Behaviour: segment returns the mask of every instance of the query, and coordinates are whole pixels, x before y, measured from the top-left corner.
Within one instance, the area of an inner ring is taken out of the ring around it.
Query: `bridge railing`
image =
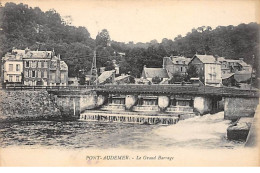
[[[15,90],[13,91],[18,90],[48,90],[46,91],[53,90],[57,90],[55,91],[64,90],[79,90],[90,89],[94,89],[97,87],[92,85],[86,86],[34,86],[18,85],[7,85],[5,88],[5,89],[10,90]]]
[[[77,90],[77,91],[89,89],[91,90],[95,90],[99,92],[109,92],[134,93],[163,93],[182,94],[186,94],[184,93],[191,94],[215,95],[228,96],[249,96],[258,97],[259,93],[258,90],[248,90],[236,88],[226,87],[219,87],[192,85],[174,85],[170,84],[162,85],[151,85],[131,84],[128,84],[124,85],[102,85],[94,86],[96,85],[78,86],[36,86],[14,85],[7,85],[6,88],[8,90],[36,90],[59,91],[72,91]]]

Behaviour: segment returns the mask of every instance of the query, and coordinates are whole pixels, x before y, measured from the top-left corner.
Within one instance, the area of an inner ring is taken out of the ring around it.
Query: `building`
[[[221,69],[222,75],[223,75],[227,76],[224,74],[228,74],[231,73],[231,69],[227,59],[226,59],[223,57],[218,57],[218,60],[221,64]]]
[[[99,84],[114,83],[115,75],[115,70],[110,70],[112,71],[104,71],[98,78],[98,82]]]
[[[149,80],[151,83],[155,83],[151,80],[154,80],[152,79],[156,77],[160,78],[160,82],[162,82],[169,79],[169,76],[166,69],[162,68],[146,68],[146,66],[144,66],[141,76],[141,78]]]
[[[55,54],[51,51],[32,51],[27,48],[26,50],[25,48],[25,56],[23,59],[24,82],[24,85],[34,86],[37,85],[41,85],[45,86],[50,85],[49,80],[49,74],[50,64],[51,60],[54,55]]]
[[[25,52],[23,50],[19,50],[15,49],[10,53],[5,54],[5,55],[6,56],[2,57],[2,79],[3,83],[13,83],[22,84],[23,82],[23,62],[22,58],[23,58]]]
[[[60,55],[56,56],[58,57],[54,56],[51,60],[50,62],[49,77],[49,81],[48,81],[50,86],[67,86],[68,84],[68,68],[67,64],[63,61],[60,60]]]
[[[114,83],[117,84],[126,84],[135,83],[135,80],[133,76],[126,74],[122,74],[122,75],[115,78]]]
[[[218,58],[211,55],[199,55],[195,54],[189,64],[189,66],[193,65],[196,67],[197,71],[197,77],[200,77],[200,79],[205,85],[214,86],[218,86],[216,87],[222,86],[222,79],[221,64],[218,60]]]
[[[22,84],[32,86],[38,85],[43,86],[49,86],[47,85],[56,86],[60,86],[58,85],[64,86],[68,85],[68,67],[65,62],[60,60],[60,56],[56,57],[53,51],[32,51],[27,48],[24,50],[13,49],[11,53],[7,53],[2,59],[3,62],[5,62],[2,68],[3,68],[4,79],[1,79],[10,83],[10,81],[15,82],[19,82]]]
[[[188,67],[188,65],[191,59],[189,58],[188,58],[181,56],[171,56],[169,57],[164,57],[163,60],[163,68],[166,69],[170,77],[171,77],[175,74],[177,73],[182,75],[186,75]]]

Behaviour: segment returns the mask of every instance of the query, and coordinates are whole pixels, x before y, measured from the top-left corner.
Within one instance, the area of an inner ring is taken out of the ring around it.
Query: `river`
[[[145,149],[186,148],[184,147],[194,148],[203,148],[207,149],[222,148],[238,148],[243,147],[244,143],[230,141],[226,139],[226,130],[231,122],[223,119],[223,112],[221,112],[213,115],[209,115],[199,116],[181,121],[174,125],[165,126],[132,124],[128,123],[109,123],[101,122],[71,121],[62,122],[54,121],[26,121],[20,122],[0,123],[0,146],[4,148],[12,146],[16,146],[20,147],[25,146],[29,146],[32,148],[42,147],[49,148],[65,148],[74,149],[78,148],[82,149],[87,148],[106,149],[115,148],[136,149],[140,150]]]

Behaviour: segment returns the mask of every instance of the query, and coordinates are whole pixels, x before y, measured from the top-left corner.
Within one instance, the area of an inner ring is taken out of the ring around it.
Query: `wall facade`
[[[27,120],[34,119],[42,119],[61,118],[61,113],[59,109],[57,104],[55,102],[55,98],[53,95],[49,95],[47,91],[10,91],[0,90],[0,121],[11,120],[19,120],[23,119]]]
[[[231,120],[235,120],[241,117],[253,117],[257,106],[259,102],[259,99],[257,98],[239,98],[227,97],[225,98],[224,99],[224,118],[227,119]]]

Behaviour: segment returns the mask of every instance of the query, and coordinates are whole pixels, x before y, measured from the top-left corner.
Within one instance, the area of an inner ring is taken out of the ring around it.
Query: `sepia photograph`
[[[254,0],[183,0],[121,0],[0,0],[0,159],[0,167],[30,167],[34,166],[51,167],[57,166],[88,167],[142,167],[147,166],[162,167],[183,167],[198,166],[202,167],[237,166],[260,167],[259,126],[260,38],[260,0]]]

